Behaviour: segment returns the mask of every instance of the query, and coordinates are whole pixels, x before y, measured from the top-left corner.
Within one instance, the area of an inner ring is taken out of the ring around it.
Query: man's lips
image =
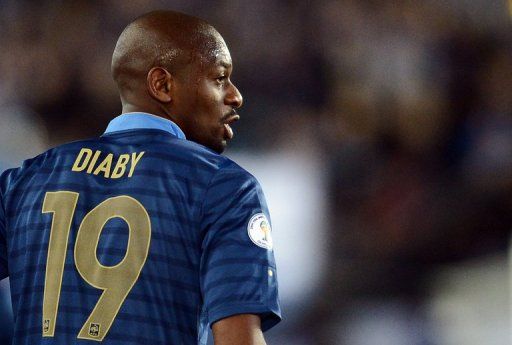
[[[233,138],[234,134],[232,129],[230,125],[240,119],[239,115],[235,113],[231,114],[229,114],[223,121],[224,131],[224,135],[225,139],[230,140]]]

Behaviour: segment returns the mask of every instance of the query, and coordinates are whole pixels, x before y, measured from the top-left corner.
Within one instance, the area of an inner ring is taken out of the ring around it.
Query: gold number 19
[[[151,227],[149,215],[141,203],[129,196],[118,196],[106,200],[97,206],[85,216],[79,228],[75,245],[74,254],[76,268],[83,279],[93,287],[103,290],[102,294],[77,337],[83,339],[102,341],[108,332],[124,301],[137,280],[148,255],[151,236]],[[54,336],[68,240],[72,220],[79,197],[78,193],[66,191],[46,192],[42,213],[53,213],[53,217],[48,251],[43,302],[43,337],[50,337]],[[121,262],[113,266],[104,266],[97,259],[96,252],[102,230],[107,222],[113,218],[121,218],[128,224],[129,234],[126,254]]]

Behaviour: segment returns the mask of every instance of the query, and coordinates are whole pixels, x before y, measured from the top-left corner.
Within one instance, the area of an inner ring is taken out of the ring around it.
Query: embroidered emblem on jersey
[[[273,243],[271,235],[271,229],[270,224],[266,217],[263,213],[259,213],[251,217],[248,224],[248,234],[252,242],[258,246],[267,249],[271,250],[273,247]]]
[[[49,331],[50,324],[50,320],[48,319],[44,319],[43,326],[43,333],[48,333]]]
[[[100,324],[96,323],[91,323],[89,329],[89,335],[94,337],[98,337],[100,332]]]

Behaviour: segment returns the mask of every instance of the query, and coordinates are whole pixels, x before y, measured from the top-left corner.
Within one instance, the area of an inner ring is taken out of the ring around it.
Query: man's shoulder
[[[90,138],[73,141],[61,144],[50,148],[34,157],[24,160],[19,168],[27,167],[37,162],[42,161],[53,156],[69,152],[78,148],[81,148],[89,144],[93,143],[98,142],[99,138]]]
[[[187,156],[194,162],[193,164],[199,168],[204,170],[204,167],[210,171],[209,178],[209,186],[217,185],[218,186],[224,186],[228,188],[235,185],[241,188],[244,186],[250,186],[259,185],[259,183],[253,175],[229,157],[220,154],[200,144],[186,140],[178,140],[178,145],[182,146],[186,148]]]
[[[6,190],[8,186],[12,187],[21,176],[25,176],[32,171],[36,171],[44,165],[47,160],[62,152],[74,150],[72,149],[81,147],[88,142],[94,141],[94,137],[93,139],[88,139],[70,142],[53,147],[33,157],[24,160],[19,166],[4,170],[0,175],[0,187]]]
[[[211,167],[216,172],[218,171],[224,173],[235,173],[241,175],[245,175],[248,177],[252,177],[252,175],[234,161],[226,156],[218,153],[200,144],[187,140],[177,140],[175,144],[183,148],[183,153],[197,164],[203,164]]]

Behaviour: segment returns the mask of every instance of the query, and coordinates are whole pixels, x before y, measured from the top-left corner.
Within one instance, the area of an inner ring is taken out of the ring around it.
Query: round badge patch
[[[273,243],[271,235],[271,229],[269,221],[263,213],[259,213],[251,217],[248,224],[248,234],[252,242],[258,246],[267,249],[271,250],[273,246]]]

